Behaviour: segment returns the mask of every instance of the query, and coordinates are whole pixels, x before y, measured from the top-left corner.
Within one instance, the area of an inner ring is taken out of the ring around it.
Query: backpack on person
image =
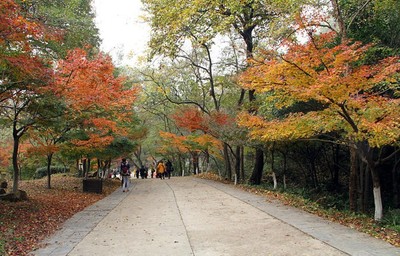
[[[129,165],[125,164],[122,164],[121,167],[121,174],[124,176],[128,176],[129,174]]]
[[[122,173],[123,175],[127,175],[128,174],[128,170],[127,166],[124,166],[120,169],[122,169]]]

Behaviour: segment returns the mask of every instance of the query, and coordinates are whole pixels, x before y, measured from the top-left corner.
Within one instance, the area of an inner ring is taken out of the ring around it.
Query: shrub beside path
[[[169,180],[148,179],[142,180],[133,180],[133,186],[127,194],[119,190],[77,214],[65,223],[62,229],[45,241],[46,246],[31,253],[38,256],[51,255],[173,255],[217,256],[228,255],[395,255],[400,255],[400,249],[387,243],[351,229],[325,220],[297,209],[274,202],[269,201],[265,198],[222,183],[190,177],[174,177]]]

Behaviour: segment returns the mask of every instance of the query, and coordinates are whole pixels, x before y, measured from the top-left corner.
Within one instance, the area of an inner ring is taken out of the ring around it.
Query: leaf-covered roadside
[[[392,229],[383,226],[376,222],[370,217],[364,215],[360,215],[349,212],[343,212],[336,209],[325,209],[316,202],[313,202],[292,194],[269,190],[257,187],[245,185],[238,185],[238,187],[248,192],[264,196],[269,200],[278,200],[284,204],[298,208],[326,219],[343,225],[385,241],[397,247],[400,247],[400,233]],[[203,173],[198,175],[201,178],[209,179],[229,184],[230,182],[222,179],[217,175],[210,173]]]
[[[52,175],[52,189],[46,189],[46,179],[21,182],[20,188],[28,193],[29,200],[27,201],[13,203],[0,201],[0,255],[28,255],[28,253],[38,247],[40,242],[46,237],[53,233],[68,219],[73,215],[113,192],[121,184],[116,180],[106,180],[103,184],[103,194],[85,193],[82,192],[82,179],[63,175]]]

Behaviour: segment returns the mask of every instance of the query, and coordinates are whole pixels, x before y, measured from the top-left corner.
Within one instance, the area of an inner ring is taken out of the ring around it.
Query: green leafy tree
[[[94,49],[99,46],[100,42],[99,33],[94,20],[95,15],[93,9],[91,0],[35,0],[37,1],[25,0],[22,4],[23,9],[32,17],[37,20],[40,20],[44,26],[53,31],[57,31],[57,40],[47,40],[44,42],[36,41],[37,47],[41,50],[43,54],[49,54],[55,59],[65,58],[69,50],[77,48],[83,48],[89,46]]]
[[[199,44],[206,44],[210,45],[214,42],[217,35],[222,35],[235,34],[237,39],[239,37],[244,45],[245,58],[250,58],[262,39],[279,38],[279,35],[286,34],[281,30],[272,37],[275,28],[287,28],[285,20],[293,14],[302,5],[303,1],[213,1],[184,1],[170,1],[144,0],[145,7],[151,15],[150,18],[151,25],[154,32],[150,41],[150,45],[154,52],[174,56],[179,48],[185,43],[188,38],[195,38]],[[254,167],[250,182],[256,184],[260,184],[261,180],[264,163],[264,154],[261,146],[257,146],[256,150]],[[248,90],[248,98],[251,103],[249,111],[256,111],[255,96],[255,90]],[[239,148],[236,151],[236,166],[243,166],[243,159],[240,158],[240,151],[244,150]],[[244,103],[246,91],[243,89],[238,96],[238,105],[240,106]],[[231,162],[226,158],[226,164]],[[178,20],[174,17],[180,17]]]

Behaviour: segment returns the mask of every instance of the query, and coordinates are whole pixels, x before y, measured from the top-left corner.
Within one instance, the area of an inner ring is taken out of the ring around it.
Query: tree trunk
[[[13,171],[13,186],[12,193],[16,195],[18,191],[19,185],[19,172],[18,159],[19,141],[20,137],[14,131],[13,137],[14,141],[12,157]]]
[[[52,161],[53,153],[51,153],[47,155],[47,188],[50,189],[51,189],[51,165]]]
[[[260,185],[261,183],[263,173],[264,159],[264,153],[262,149],[257,148],[256,150],[255,159],[255,163],[253,171],[251,176],[249,180],[249,183],[253,185]]]
[[[284,173],[283,178],[283,189],[286,190],[287,188],[286,180],[286,176]]]
[[[374,162],[373,157],[374,152],[367,141],[364,141],[357,144],[359,151],[360,156],[362,160],[366,163],[371,175],[373,188],[374,204],[375,209],[374,218],[376,221],[380,221],[382,219],[383,215],[383,210],[381,194],[381,186],[380,182],[379,173],[376,167],[376,163]]]
[[[227,179],[231,180],[232,176],[232,169],[229,154],[228,146],[225,142],[223,145],[223,150],[225,166],[225,172],[224,177]]]
[[[182,157],[179,153],[178,158],[178,163],[179,169],[181,172],[181,176],[184,176],[184,162],[182,165]]]
[[[355,149],[353,146],[350,146],[350,166],[349,187],[349,203],[350,211],[355,212],[357,211],[357,174],[359,170],[356,147]]]
[[[373,188],[374,200],[375,207],[374,220],[377,221],[381,221],[381,220],[383,216],[383,209],[381,192],[381,188],[379,187],[375,187]]]
[[[83,171],[82,176],[85,178],[87,178],[87,159],[85,158],[83,159],[82,160],[82,167]]]
[[[331,3],[334,11],[334,15],[338,24],[341,38],[344,39],[348,38],[347,37],[347,34],[346,27],[345,23],[343,19],[342,13],[339,6],[338,0],[331,0]]]
[[[80,163],[79,165],[80,161],[79,159],[76,159],[76,168],[78,171],[78,176],[81,177],[82,176],[80,168]]]
[[[254,166],[251,177],[250,176],[249,183],[252,184],[257,185],[261,184],[262,177],[264,164],[264,153],[262,149],[256,147],[255,161]],[[241,33],[243,39],[246,45],[246,55],[247,59],[251,59],[253,56],[253,50],[254,46],[252,33],[254,29],[254,26],[244,26],[245,28]],[[255,101],[256,97],[255,96],[255,90],[250,90],[248,91],[250,106],[248,112],[252,113],[256,113],[257,109],[252,105]]]
[[[237,146],[235,152],[235,168],[236,180],[238,181],[242,180],[240,168],[241,166],[241,151],[240,146]]]
[[[205,172],[208,172],[210,169],[210,155],[208,149],[205,151],[205,164],[206,162]]]
[[[333,168],[332,183],[336,191],[338,189],[340,185],[339,182],[339,160],[340,162],[339,156],[340,146],[338,145],[334,145],[333,152]]]
[[[273,143],[271,150],[271,167],[273,182],[273,189],[276,190],[277,188],[277,179],[274,166],[275,166],[274,164],[275,156],[274,158],[275,154],[275,143]]]
[[[192,154],[193,166],[194,170],[193,173],[197,175],[197,173],[198,175],[200,171],[199,168],[199,157],[197,152],[193,152]]]
[[[373,186],[374,204],[375,207],[374,218],[375,221],[379,221],[382,219],[383,215],[383,210],[381,193],[381,189],[379,175],[378,171],[374,167],[370,168],[372,167],[369,168],[371,172]]]
[[[368,165],[364,163],[362,166],[362,168],[360,171],[360,175],[364,176],[363,177],[363,183],[362,187],[363,191],[361,205],[361,209],[362,213],[367,213],[370,200],[370,192],[372,187],[371,184],[371,176],[370,172],[368,168]]]
[[[286,181],[287,165],[287,156],[286,152],[282,152],[283,160],[283,166],[282,170],[283,169],[282,173],[283,175],[282,174],[283,178],[283,189],[286,190]]]
[[[97,158],[97,169],[98,167],[97,172],[97,178],[102,176],[103,168],[101,159]]]
[[[395,163],[392,169],[392,186],[393,198],[393,202],[394,208],[399,208],[400,204],[399,197],[399,173],[400,161],[397,156],[397,154],[396,153],[395,159]]]
[[[276,190],[277,188],[277,184],[278,186],[277,181],[276,173],[274,172],[272,172],[273,184],[273,189]]]
[[[240,164],[241,182],[244,182],[245,181],[245,177],[244,162],[244,146],[241,146],[240,149]]]

